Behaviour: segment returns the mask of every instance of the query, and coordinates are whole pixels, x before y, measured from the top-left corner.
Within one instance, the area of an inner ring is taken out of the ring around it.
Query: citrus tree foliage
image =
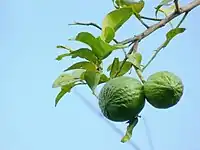
[[[161,75],[157,77],[159,81],[148,82],[142,77],[143,72],[162,49],[167,47],[171,40],[175,38],[178,35],[184,33],[185,29],[186,28],[180,27],[190,10],[200,5],[200,0],[195,0],[186,6],[181,7],[178,0],[163,0],[157,5],[153,11],[155,12],[155,16],[149,17],[142,16],[142,11],[145,6],[145,0],[136,1],[134,0],[112,0],[114,6],[112,11],[107,13],[107,14],[102,21],[101,27],[94,23],[83,23],[77,22],[72,25],[87,25],[95,27],[101,30],[101,35],[95,36],[90,32],[79,32],[74,39],[70,39],[71,42],[75,41],[86,44],[87,46],[76,49],[69,48],[68,46],[58,45],[57,48],[65,49],[67,51],[56,58],[57,61],[61,61],[66,57],[69,59],[80,58],[78,62],[76,62],[65,68],[63,73],[54,81],[53,88],[60,88],[60,91],[55,99],[55,107],[63,97],[63,96],[72,91],[73,88],[80,85],[88,86],[93,94],[98,98],[96,91],[97,86],[103,83],[106,83],[111,80],[118,77],[127,75],[131,69],[134,69],[140,80],[142,85],[146,85],[145,90],[147,89],[148,94],[148,89],[158,89],[160,84],[169,89],[173,83],[175,83],[176,78],[170,79],[168,74],[162,79]],[[158,47],[153,53],[147,64],[142,64],[142,56],[138,50],[140,41],[155,31],[166,25],[167,24],[172,24],[171,29],[165,34],[166,40],[160,45]],[[115,39],[117,31],[132,17],[134,17],[147,29],[139,35],[135,35],[122,41]],[[121,141],[125,142],[131,139],[132,131],[138,121],[138,115],[128,121],[127,132]],[[125,53],[125,57],[121,60],[117,57],[113,57],[113,61],[106,69],[103,63],[114,51],[121,51],[122,49]],[[179,86],[179,96],[176,95],[176,100],[172,105],[171,103],[166,106],[157,106],[157,108],[163,108],[169,105],[171,106],[176,104],[181,96],[183,91],[183,86],[181,80],[177,77],[178,83],[182,86]],[[160,103],[160,96],[156,95],[159,89],[156,94],[151,92],[148,95],[152,101],[156,101],[153,96],[158,97]],[[180,22],[175,26],[170,22],[175,18],[180,16]],[[150,26],[145,23],[146,19],[156,23]],[[159,12],[160,13],[164,14],[164,18],[157,18]],[[160,89],[164,95],[168,95],[167,91],[164,89]],[[151,85],[155,82],[158,86],[152,87]],[[169,73],[171,77],[174,74]],[[167,83],[169,78],[170,84]],[[165,72],[159,74],[167,74]]]

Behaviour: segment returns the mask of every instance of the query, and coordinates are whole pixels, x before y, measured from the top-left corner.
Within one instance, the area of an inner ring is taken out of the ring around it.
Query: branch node
[[[178,0],[174,0],[174,2],[176,9],[176,13],[180,14],[181,12],[179,5]]]

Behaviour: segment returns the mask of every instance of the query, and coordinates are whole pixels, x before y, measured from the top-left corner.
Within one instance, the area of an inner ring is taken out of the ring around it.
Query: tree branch
[[[142,25],[144,25],[144,27],[148,29],[149,27],[141,18],[136,16],[138,20],[139,20]]]
[[[123,44],[130,44],[128,43],[134,44],[130,50],[129,49],[128,55],[132,53],[133,51],[137,51],[136,44],[138,47],[138,43],[143,39],[155,31],[162,27],[163,27],[172,20],[178,16],[184,13],[185,13],[184,17],[183,17],[181,22],[179,24],[181,24],[183,20],[184,20],[186,16],[189,12],[190,11],[199,5],[200,5],[200,0],[194,0],[185,6],[180,8],[180,12],[175,11],[170,15],[163,19],[159,22],[151,26],[143,32],[142,33],[138,35],[133,37],[133,38],[128,39],[118,43]],[[143,78],[141,73],[152,61],[164,46],[164,44],[162,44],[155,52],[149,62],[144,67],[142,71],[134,67],[138,76],[143,83],[146,81]],[[119,73],[123,67],[123,66],[128,58],[128,56],[126,56],[122,62],[121,67],[120,65]],[[117,76],[118,72],[116,75]],[[179,26],[181,25],[177,25]]]
[[[162,43],[154,52],[152,56],[145,66],[143,67],[142,72],[145,70],[154,59],[161,50],[166,47],[166,42],[168,41],[166,41]],[[186,12],[183,17],[179,23],[176,27],[177,28],[179,28],[181,24],[184,20],[186,17],[188,13],[189,12]]]
[[[151,26],[143,32],[140,34],[136,36],[135,36],[132,38],[127,39],[121,42],[118,43],[123,44],[125,44],[123,45],[130,43],[134,43],[136,41],[140,41],[151,34],[152,33],[158,29],[165,26],[168,23],[175,18],[182,14],[190,11],[196,7],[200,5],[200,0],[195,0],[191,2],[190,3],[183,7],[180,7],[180,11],[178,14],[177,11],[174,12],[165,18],[163,19],[159,22]]]

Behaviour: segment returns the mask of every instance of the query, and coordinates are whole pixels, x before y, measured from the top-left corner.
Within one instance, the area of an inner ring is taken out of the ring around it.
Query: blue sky
[[[77,43],[67,41],[67,39],[73,37],[80,31],[88,31],[96,35],[100,34],[99,30],[88,27],[69,27],[68,24],[74,21],[93,22],[100,24],[105,15],[113,9],[111,1],[102,0],[98,1],[87,0],[83,1],[69,1],[65,0],[49,1],[38,0],[30,1],[21,0],[15,1],[8,0],[0,2],[0,49],[1,53],[0,66],[1,70],[0,99],[0,150],[69,150],[87,149],[90,150],[108,150],[112,149],[119,150],[131,150],[134,148],[128,143],[124,144],[120,143],[121,136],[110,128],[105,121],[90,110],[80,97],[73,92],[65,96],[56,108],[54,106],[54,99],[59,90],[51,88],[53,81],[61,72],[65,68],[73,63],[68,58],[61,62],[56,62],[55,57],[64,51],[56,48],[56,45],[65,44],[74,48],[78,47]],[[199,67],[200,61],[199,38],[200,32],[198,23],[199,19],[200,8],[196,8],[188,16],[182,26],[188,28],[185,32],[172,41],[168,47],[158,55],[158,56],[144,73],[145,78],[156,71],[167,70],[175,73],[183,80],[185,87],[183,96],[180,102],[174,107],[167,110],[162,110],[154,109],[147,102],[142,114],[148,125],[155,150],[175,150],[179,149],[184,150],[199,150],[200,128],[200,111],[199,107],[200,103],[199,99],[200,71]],[[152,51],[158,47],[165,39],[164,33],[169,30],[169,25],[166,28],[156,32],[140,43],[139,49],[143,55],[144,63],[151,55]],[[132,141],[142,150],[150,150],[144,122],[141,119],[134,131]],[[117,34],[117,38],[120,40],[130,37],[143,31],[144,29],[135,19],[131,19]],[[99,111],[98,105],[97,101],[88,88],[77,88],[76,90],[81,94]],[[147,7],[143,12],[144,15],[153,15],[152,7],[159,2],[154,2],[147,0],[146,3]],[[114,123],[115,126],[125,132],[126,126],[122,123]],[[110,56],[106,61],[107,65],[111,60]],[[120,52],[112,54],[122,56]]]

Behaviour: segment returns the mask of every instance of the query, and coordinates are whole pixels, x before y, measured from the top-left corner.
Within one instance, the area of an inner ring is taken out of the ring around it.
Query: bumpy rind
[[[166,71],[160,71],[150,76],[144,84],[144,90],[145,96],[147,100],[150,104],[156,108],[164,109],[169,108],[177,104],[181,98],[183,94],[184,86],[180,78],[174,74],[170,72]]]
[[[99,105],[101,110],[105,117],[109,119],[110,120],[118,122],[119,121],[126,121],[131,119],[140,113],[143,108],[145,104],[145,99],[143,85],[136,79],[129,77],[122,76],[120,77],[114,78],[107,82],[101,90],[99,96]]]

